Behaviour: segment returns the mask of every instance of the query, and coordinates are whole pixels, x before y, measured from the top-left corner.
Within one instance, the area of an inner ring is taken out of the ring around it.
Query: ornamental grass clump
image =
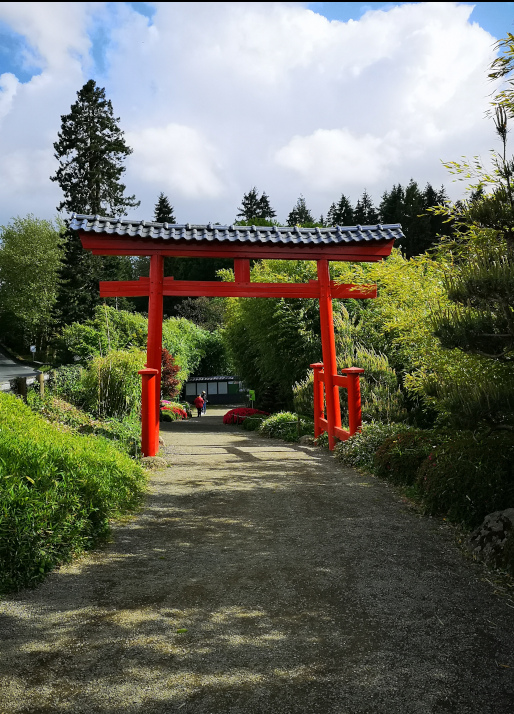
[[[145,485],[144,472],[139,465],[105,439],[97,436],[81,436],[49,423],[12,395],[0,395],[0,591],[5,592],[36,584],[53,568],[93,545],[108,533],[110,519],[137,507],[141,500]]]
[[[146,359],[145,353],[138,351],[119,351],[111,352],[104,357],[95,357],[88,365],[82,378],[85,399],[84,408],[99,417],[123,417],[140,408],[141,400],[141,377],[137,372],[144,367]]]

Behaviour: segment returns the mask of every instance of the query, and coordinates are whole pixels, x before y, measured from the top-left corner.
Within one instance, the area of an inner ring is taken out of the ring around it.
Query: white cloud
[[[413,177],[421,183],[450,184],[439,160],[487,152],[495,138],[484,116],[492,87],[485,80],[494,38],[469,19],[471,6],[454,3],[413,3],[366,13],[359,21],[331,22],[298,3],[156,3],[152,23],[125,3],[6,3],[0,3],[0,19],[25,38],[40,60],[41,74],[24,84],[5,74],[0,79],[0,183],[5,187],[3,216],[14,205],[36,212],[48,204],[47,216],[59,201],[57,187],[45,178],[45,171],[53,174],[51,153],[62,115],[68,112],[77,91],[93,72],[91,31],[104,33],[95,46],[103,49],[105,67],[92,74],[110,97],[133,152],[127,163],[126,190],[143,201],[136,215],[150,218],[159,191],[168,192],[179,220],[232,222],[243,193],[255,185],[268,193],[281,219],[285,218],[301,192],[314,214],[324,213],[343,191],[356,201],[365,186],[377,201],[384,190]],[[37,159],[36,179],[22,167]],[[14,170],[16,190],[9,188]]]
[[[279,150],[276,155],[277,164],[298,172],[305,180],[307,185],[329,190],[342,184],[350,185],[357,188],[373,184],[387,176],[388,168],[399,163],[398,136],[381,139],[369,134],[357,136],[346,129],[319,130],[306,137],[296,136],[284,147]]]
[[[130,168],[130,176],[138,176],[143,180],[152,184],[154,189],[194,199],[220,196],[223,191],[223,184],[219,177],[218,162],[215,151],[198,131],[186,126],[175,124],[169,124],[163,127],[150,127],[137,132],[127,132],[127,143],[134,149],[134,156]]]

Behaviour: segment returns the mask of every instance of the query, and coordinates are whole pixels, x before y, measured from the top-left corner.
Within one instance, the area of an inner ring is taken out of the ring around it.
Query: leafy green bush
[[[370,472],[374,472],[375,458],[375,454],[384,441],[391,436],[408,431],[409,427],[404,424],[388,424],[379,422],[363,423],[362,432],[358,432],[345,441],[337,443],[334,450],[334,456],[346,466],[350,466],[365,470]]]
[[[96,357],[89,363],[83,375],[82,380],[84,391],[84,404],[86,409],[92,413],[101,417],[121,417],[139,409],[141,398],[141,377],[137,372],[144,367],[146,357],[143,352],[120,352],[110,352],[106,357]]]
[[[255,415],[246,417],[243,421],[242,424],[243,429],[250,431],[255,431],[259,430],[261,425],[264,420],[269,418],[268,416],[261,414],[257,414]]]
[[[28,391],[28,404],[33,411],[40,414],[48,421],[68,426],[78,434],[93,434],[104,437],[114,442],[115,446],[132,456],[136,456],[140,453],[141,425],[139,414],[134,413],[127,415],[122,419],[113,418],[103,419],[97,419],[88,413],[59,397],[54,396],[47,391],[42,399],[39,393],[39,388]]]
[[[451,520],[472,528],[479,525],[487,514],[510,507],[514,502],[514,444],[511,434],[495,433],[479,438],[471,432],[454,432],[447,434],[446,439],[431,452],[422,464],[418,472],[416,483],[428,512],[435,514],[447,514]]]
[[[108,519],[139,505],[144,487],[144,473],[140,466],[103,438],[73,434],[49,423],[12,395],[0,395],[0,590],[4,592],[37,583],[52,568],[92,545],[108,532]]]
[[[375,475],[398,485],[412,486],[416,479],[417,471],[423,462],[441,441],[441,436],[430,430],[413,429],[409,431],[398,432],[386,438],[376,452],[374,461],[375,465]]]
[[[84,404],[85,398],[84,387],[82,381],[84,370],[84,366],[77,364],[71,365],[64,365],[55,370],[52,375],[48,385],[53,394],[79,407]]]
[[[301,436],[306,434],[313,435],[313,423],[300,418],[296,414],[289,412],[279,412],[263,420],[259,428],[259,432],[263,435],[268,437],[277,438],[292,442],[298,441]]]

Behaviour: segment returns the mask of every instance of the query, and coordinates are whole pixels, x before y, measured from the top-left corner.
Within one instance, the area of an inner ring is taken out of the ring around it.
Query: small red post
[[[138,372],[142,377],[142,408],[141,412],[142,430],[142,440],[141,447],[143,456],[155,456],[158,450],[159,426],[158,413],[155,402],[156,396],[155,381],[159,374],[158,370],[151,368],[146,368]]]
[[[319,302],[323,360],[324,370],[325,395],[328,429],[329,450],[333,450],[335,443],[335,434],[334,427],[341,427],[341,419],[339,397],[339,389],[334,383],[333,378],[337,373],[337,367],[331,293],[329,267],[329,260],[321,259],[316,262],[320,291]]]
[[[351,367],[350,368],[342,369],[342,373],[348,377],[348,382],[347,386],[348,398],[349,430],[350,436],[361,430],[362,424],[360,385],[359,379],[361,374],[365,372],[363,368]]]
[[[323,363],[316,363],[310,365],[314,373],[314,379],[313,383],[314,389],[314,437],[318,438],[321,434],[323,430],[321,427],[320,421],[324,416],[324,401],[323,384],[320,379],[320,373],[323,369]]]
[[[156,453],[158,449],[159,423],[159,416],[161,384],[162,340],[163,302],[164,260],[162,255],[155,254],[150,257],[150,277],[148,313],[147,367],[158,371],[157,379],[152,381],[155,391],[154,405],[156,428]]]

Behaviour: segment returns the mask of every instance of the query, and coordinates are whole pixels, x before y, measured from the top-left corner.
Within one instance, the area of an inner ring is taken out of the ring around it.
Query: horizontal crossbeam
[[[176,257],[222,258],[271,259],[311,260],[325,259],[334,261],[371,262],[379,261],[389,256],[392,248],[392,241],[376,244],[354,243],[338,245],[283,245],[257,246],[250,244],[243,245],[211,243],[207,245],[199,245],[187,243],[171,245],[167,247],[163,244],[157,245],[148,240],[134,238],[126,239],[117,239],[104,235],[91,235],[79,232],[83,248],[91,251],[96,255],[142,255],[146,256],[157,255]]]
[[[170,277],[165,277],[163,283],[163,296],[176,296],[239,297],[298,298],[320,298],[320,287],[317,280],[313,280],[308,283],[261,283],[239,282],[203,281],[189,281],[175,280]],[[135,281],[100,281],[100,297],[123,297],[148,296],[150,289],[150,278],[142,277]],[[331,298],[376,298],[377,290],[375,285],[338,284],[331,280],[330,285]]]

